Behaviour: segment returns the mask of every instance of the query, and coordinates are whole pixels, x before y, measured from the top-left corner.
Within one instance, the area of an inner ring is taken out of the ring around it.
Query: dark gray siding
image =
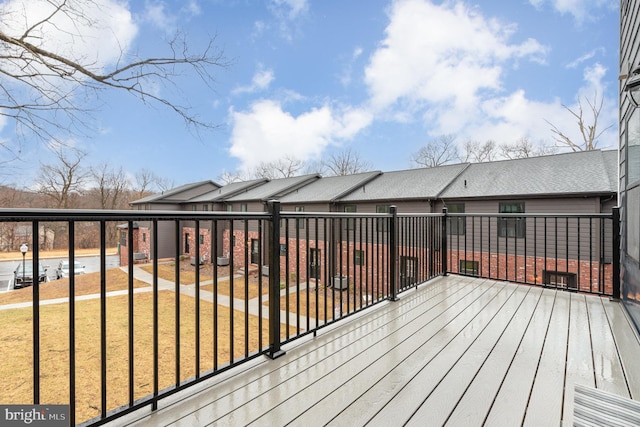
[[[620,176],[620,200],[622,224],[621,229],[621,274],[622,298],[638,329],[640,329],[640,270],[637,243],[640,238],[640,182],[630,177],[629,171],[633,171],[635,161],[630,161],[629,152],[629,141],[637,142],[638,135],[637,128],[639,110],[633,107],[629,101],[628,95],[624,90],[626,79],[620,79]],[[621,0],[620,63],[620,75],[628,75],[640,62],[640,0]]]

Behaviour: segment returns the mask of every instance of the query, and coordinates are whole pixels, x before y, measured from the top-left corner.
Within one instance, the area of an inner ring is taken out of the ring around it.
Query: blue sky
[[[89,138],[69,138],[69,143],[87,152],[87,164],[107,163],[133,174],[144,167],[178,185],[208,179],[217,180],[221,173],[249,170],[258,163],[289,156],[312,162],[337,150],[351,148],[376,169],[386,171],[410,168],[410,154],[440,134],[454,134],[461,145],[465,140],[512,142],[524,137],[536,143],[553,143],[549,122],[577,137],[576,121],[561,105],[576,109],[578,98],[605,95],[600,122],[603,126],[613,125],[601,138],[599,147],[612,149],[617,143],[618,37],[618,0],[513,0],[507,1],[351,0],[235,0],[133,1],[99,0],[108,5],[96,19],[107,19],[114,31],[99,38],[98,49],[108,52],[101,59],[107,68],[118,56],[109,53],[117,46],[151,56],[162,46],[161,41],[181,28],[198,48],[213,34],[231,65],[215,71],[216,81],[212,91],[190,75],[176,81],[179,92],[199,116],[220,126],[195,136],[184,125],[181,119],[162,107],[143,104],[124,93],[102,92],[94,115],[96,132]],[[22,145],[22,161],[10,163],[27,185],[36,172],[35,163],[53,160],[44,142],[29,137]],[[14,143],[13,124],[0,121],[0,137],[5,145]]]

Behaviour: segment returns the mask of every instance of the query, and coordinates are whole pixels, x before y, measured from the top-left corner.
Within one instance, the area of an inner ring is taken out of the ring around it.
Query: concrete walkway
[[[134,278],[148,284],[149,286],[134,289],[134,294],[152,292],[152,288],[154,276],[137,265],[134,268]],[[260,316],[265,319],[269,318],[268,309],[259,310],[259,305],[263,302],[268,300],[268,296],[258,297],[249,300],[248,306],[248,313],[255,316]],[[297,327],[297,319],[300,320],[301,327],[307,324],[307,317],[294,313],[289,313],[289,325],[292,327]],[[5,310],[25,308],[33,307],[31,302],[22,302],[9,304],[0,305],[0,311]],[[175,291],[175,283],[171,281],[158,277],[158,290]],[[180,284],[180,293],[195,298],[195,284],[184,285]],[[46,299],[40,301],[40,306],[68,303],[69,298],[58,298],[54,299]],[[217,303],[222,306],[231,308],[231,301],[229,296],[222,294],[218,294],[217,299]],[[233,298],[233,310],[244,312],[245,306],[245,299]],[[214,299],[214,293],[200,289],[200,298],[201,300],[213,303]],[[87,294],[89,295],[76,296],[74,301],[83,301],[101,298],[100,294]],[[106,293],[107,297],[121,296],[129,294],[126,288],[125,290],[111,291]],[[213,280],[200,281],[200,286],[204,286],[212,284]],[[287,311],[281,310],[281,319],[285,319],[287,315]],[[300,283],[299,291],[306,289],[306,283]],[[281,297],[286,295],[286,290],[284,288],[279,292]],[[128,267],[120,267],[121,270],[128,274]],[[229,280],[229,277],[220,277],[219,281]],[[311,325],[315,324],[316,319],[310,318]],[[291,286],[290,292],[295,292],[296,288]],[[239,279],[245,276],[237,275],[233,277]]]

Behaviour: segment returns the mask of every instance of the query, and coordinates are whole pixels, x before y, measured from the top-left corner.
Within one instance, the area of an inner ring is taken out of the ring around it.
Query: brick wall
[[[136,264],[148,262],[151,254],[150,247],[150,230],[145,227],[133,228],[133,253],[143,253],[146,255],[146,259],[136,260],[134,258],[134,264]],[[128,266],[129,246],[129,229],[120,229],[121,234],[119,242],[120,242],[119,250],[120,254],[120,266]]]

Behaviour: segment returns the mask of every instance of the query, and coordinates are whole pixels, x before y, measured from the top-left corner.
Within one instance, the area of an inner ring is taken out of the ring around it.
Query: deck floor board
[[[246,367],[235,368],[199,387],[200,391],[174,395],[159,403],[159,410],[150,414],[140,411],[116,422],[138,426],[263,425],[315,426],[320,425],[450,425],[455,426],[570,425],[573,406],[573,385],[580,384],[594,387],[625,397],[640,398],[640,343],[618,302],[597,297],[494,281],[450,276],[440,278],[400,295],[400,301],[386,303],[320,331],[316,337],[309,336],[285,345],[286,355],[275,360],[259,359]]]

